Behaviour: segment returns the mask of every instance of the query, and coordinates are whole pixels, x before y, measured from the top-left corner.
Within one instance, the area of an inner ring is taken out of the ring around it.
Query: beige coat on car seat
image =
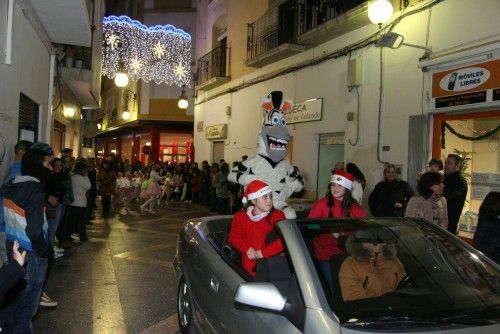
[[[396,249],[394,245],[386,243],[375,245],[369,249],[351,236],[347,242],[347,249],[350,255],[342,264],[339,273],[339,279],[343,300],[348,301],[381,296],[386,293],[394,291],[400,282],[406,275],[403,265],[396,256]]]

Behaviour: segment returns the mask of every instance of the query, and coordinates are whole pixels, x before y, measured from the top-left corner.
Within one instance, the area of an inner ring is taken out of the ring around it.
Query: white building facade
[[[353,30],[339,33],[333,24],[326,23],[318,27],[327,41],[316,45],[303,36],[297,37],[298,53],[260,66],[249,69],[240,65],[252,63],[249,59],[236,58],[233,45],[231,49],[231,80],[214,88],[197,90],[194,137],[197,161],[214,161],[214,151],[220,156],[221,146],[225,161],[240,160],[243,154],[256,154],[257,138],[262,122],[261,98],[274,90],[282,90],[286,97],[298,103],[320,98],[322,103],[320,120],[288,124],[293,139],[288,149],[292,164],[300,168],[306,179],[306,197],[315,198],[325,193],[329,173],[336,161],[355,162],[364,173],[367,180],[366,194],[381,180],[384,163],[393,163],[400,167],[402,178],[414,181],[417,173],[433,155],[442,154],[436,142],[433,126],[434,114],[487,113],[495,122],[500,106],[499,100],[493,100],[491,90],[487,90],[487,100],[478,102],[469,101],[459,106],[457,101],[436,107],[432,78],[435,72],[470,66],[500,58],[500,33],[496,22],[500,12],[500,1],[486,0],[477,3],[464,0],[446,0],[442,1],[412,1],[406,9],[399,11],[399,2],[393,2],[395,9],[392,23],[382,26],[380,33],[377,25],[365,21]],[[211,26],[217,17],[232,17],[234,9],[247,14],[240,22],[246,34],[246,24],[256,20],[276,4],[263,1],[260,12],[235,7],[232,1],[211,1],[204,10],[199,8],[199,16],[205,9],[208,13],[204,28],[198,28],[198,41],[211,37]],[[382,33],[387,32],[389,26],[411,46],[401,44],[399,48],[379,47],[375,45]],[[339,16],[338,25],[354,20],[366,14],[367,2]],[[227,125],[227,136],[207,139],[207,127],[222,124]],[[492,165],[486,168],[499,173],[500,160],[496,152]],[[214,44],[207,41],[205,45],[198,44],[198,58]],[[232,21],[227,22],[228,45],[231,45]],[[220,4],[211,11],[214,2]],[[235,67],[240,73],[233,73]]]
[[[78,63],[72,63],[70,67],[62,70],[57,67],[66,64],[64,51],[58,45],[67,45],[89,47],[100,39],[104,3],[100,0],[55,0],[47,1],[17,0],[8,0],[0,2],[0,154],[0,181],[6,176],[14,154],[14,146],[17,141],[23,139],[46,142],[52,144],[55,120],[60,119],[58,130],[65,129],[58,138],[61,147],[73,147],[76,154],[81,153],[82,125],[80,121],[81,110],[86,107],[94,109],[99,107],[100,83],[100,57],[94,57],[92,67],[88,72]],[[75,109],[77,120],[68,120],[63,118],[62,111],[68,100]],[[96,51],[95,46],[93,52],[100,55],[100,49]]]

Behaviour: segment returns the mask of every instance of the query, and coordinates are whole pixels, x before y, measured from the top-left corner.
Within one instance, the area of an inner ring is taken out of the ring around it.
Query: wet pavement
[[[34,326],[36,333],[137,333],[145,334],[158,333],[178,333],[176,306],[176,286],[172,263],[175,253],[178,231],[183,222],[189,218],[213,214],[205,207],[197,204],[175,202],[160,208],[156,214],[139,213],[137,207],[127,215],[123,209],[113,219],[105,220],[98,216],[88,228],[89,241],[79,244],[69,244],[64,257],[57,259],[50,274],[45,291],[52,298],[58,301],[59,305],[55,308],[40,307]]]

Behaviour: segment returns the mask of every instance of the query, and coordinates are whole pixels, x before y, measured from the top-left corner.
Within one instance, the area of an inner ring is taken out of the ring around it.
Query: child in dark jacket
[[[242,253],[242,266],[250,275],[255,276],[255,268],[257,259],[266,258],[276,255],[283,251],[283,247],[281,240],[277,239],[266,244],[266,240],[268,236],[274,229],[277,222],[286,219],[282,211],[273,209],[272,196],[272,189],[265,183],[259,180],[254,180],[245,189],[243,200],[244,204],[251,200],[251,205],[235,214],[232,221],[231,230],[229,234],[229,243]]]
[[[44,185],[51,171],[43,164],[47,163],[47,152],[30,150],[23,156],[21,167],[21,175],[1,187],[0,193],[3,197],[3,203],[6,233],[6,245],[9,252],[9,262],[14,262],[14,255],[11,251],[18,240],[21,249],[26,251],[26,274],[24,278],[26,284],[19,287],[19,291],[14,291],[12,299],[2,311],[1,318],[5,331],[9,333],[32,333],[32,319],[37,311],[47,268],[47,259],[49,252],[49,246],[47,229],[48,227],[44,211],[45,199]]]

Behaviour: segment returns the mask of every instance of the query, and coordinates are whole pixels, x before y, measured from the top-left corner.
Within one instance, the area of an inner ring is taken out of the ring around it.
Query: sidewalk
[[[124,210],[113,219],[105,220],[98,216],[88,228],[89,241],[67,249],[63,258],[56,260],[48,281],[46,291],[49,296],[59,302],[58,307],[53,309],[41,307],[34,323],[35,331],[39,333],[174,333],[178,332],[176,310],[176,287],[172,264],[175,253],[178,231],[184,220],[194,217],[212,215],[206,207],[195,204],[176,202],[160,208],[156,214],[140,214],[137,205],[126,215]]]

